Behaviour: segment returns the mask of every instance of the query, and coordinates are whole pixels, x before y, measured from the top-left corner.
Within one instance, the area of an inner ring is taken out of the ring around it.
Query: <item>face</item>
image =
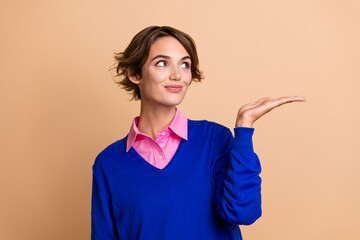
[[[142,69],[142,76],[140,80],[134,77],[130,77],[130,80],[137,84],[138,84],[140,91],[142,104],[145,103],[154,106],[158,105],[167,106],[175,106],[181,103],[185,95],[192,78],[191,71],[191,61],[190,56],[178,40],[172,37],[161,37],[154,42],[150,49],[148,58]]]

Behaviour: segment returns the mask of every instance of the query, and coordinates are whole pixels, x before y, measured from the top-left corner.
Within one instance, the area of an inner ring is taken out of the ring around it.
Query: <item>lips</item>
[[[183,87],[184,86],[178,85],[168,85],[164,87],[170,92],[176,93],[181,91]]]

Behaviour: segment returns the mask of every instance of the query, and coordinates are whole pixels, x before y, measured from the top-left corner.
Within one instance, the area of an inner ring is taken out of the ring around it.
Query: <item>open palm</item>
[[[273,109],[287,103],[296,102],[304,102],[306,98],[299,96],[294,96],[292,97],[282,97],[274,99],[268,98],[268,97],[260,99],[258,101],[251,103],[249,103],[241,107],[238,112],[236,123],[235,127],[252,127],[253,123],[262,116],[264,115]]]

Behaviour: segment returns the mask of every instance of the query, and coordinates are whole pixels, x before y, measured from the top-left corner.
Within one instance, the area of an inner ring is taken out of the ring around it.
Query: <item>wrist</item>
[[[235,125],[236,129],[238,127],[242,127],[253,128],[253,122],[249,121],[245,121],[242,120],[238,121],[237,121]]]

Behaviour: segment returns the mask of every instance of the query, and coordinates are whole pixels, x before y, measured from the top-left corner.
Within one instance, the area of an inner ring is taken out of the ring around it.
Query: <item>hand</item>
[[[276,99],[264,98],[252,103],[249,103],[245,105],[239,109],[236,122],[235,127],[247,127],[252,128],[254,122],[262,116],[270,111],[275,108],[287,103],[296,102],[304,102],[306,98],[299,96],[294,96],[292,97],[281,97]]]

